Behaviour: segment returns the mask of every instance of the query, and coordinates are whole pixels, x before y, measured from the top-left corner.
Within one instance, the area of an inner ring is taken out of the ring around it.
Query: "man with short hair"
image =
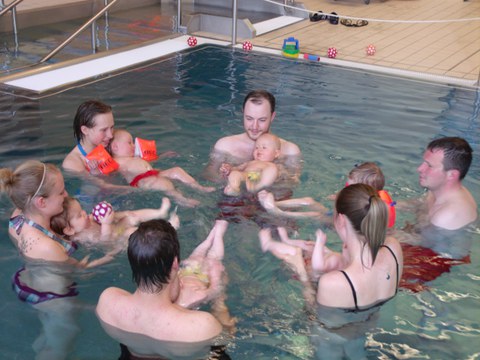
[[[418,245],[433,250],[443,259],[459,259],[468,263],[468,257],[475,234],[470,229],[477,219],[477,204],[470,191],[461,184],[468,171],[472,160],[472,149],[465,139],[457,137],[443,137],[430,142],[425,150],[422,163],[417,169],[419,176],[419,184],[427,190],[427,194],[419,199],[403,202],[398,202],[399,209],[415,211],[417,216],[416,223],[412,224],[407,222],[402,232],[398,232],[396,236],[400,238],[406,236],[400,240],[413,246]],[[409,267],[407,263],[405,275],[409,274]],[[407,255],[410,250],[405,247],[404,251]]]
[[[444,137],[432,141],[428,145],[423,157],[423,162],[417,169],[419,176],[419,181],[420,185],[428,190],[426,197],[426,208],[429,222],[437,227],[449,230],[456,230],[464,227],[477,219],[477,205],[475,200],[469,190],[462,185],[462,181],[467,173],[469,169],[472,159],[472,150],[467,141],[462,138],[456,137]]]
[[[205,174],[208,179],[216,181],[221,181],[220,168],[222,164],[227,163],[233,166],[252,160],[256,140],[263,134],[269,132],[272,123],[275,117],[275,97],[269,92],[265,90],[253,90],[246,95],[243,104],[243,119],[244,133],[223,137],[217,141],[210,156],[210,162],[206,170]],[[298,146],[291,142],[281,139],[281,152],[279,160],[287,167],[288,172],[298,177],[301,170],[301,152]]]
[[[178,275],[180,252],[180,246],[175,229],[166,220],[152,220],[140,224],[139,228],[130,236],[128,247],[128,258],[132,271],[132,275],[137,287],[133,294],[120,288],[112,287],[105,289],[100,296],[96,309],[97,315],[106,332],[113,338],[126,346],[129,352],[136,356],[151,356],[156,355],[169,358],[181,355],[185,356],[186,349],[196,351],[198,347],[203,348],[222,332],[222,326],[213,315],[207,312],[186,309],[174,303],[179,294],[180,288]],[[145,339],[157,340],[153,344]]]

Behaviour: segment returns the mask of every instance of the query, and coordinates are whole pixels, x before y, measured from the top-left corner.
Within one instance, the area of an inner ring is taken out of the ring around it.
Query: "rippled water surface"
[[[272,128],[273,132],[300,145],[304,155],[304,170],[294,196],[311,196],[331,207],[326,197],[341,188],[347,173],[359,161],[377,161],[387,177],[387,189],[396,200],[421,195],[416,173],[425,145],[433,138],[446,135],[466,137],[474,150],[474,162],[464,183],[480,202],[480,165],[479,94],[474,91],[424,83],[259,54],[207,46],[174,56],[151,66],[38,100],[29,100],[2,94],[0,113],[0,143],[1,167],[13,167],[27,159],[34,158],[60,165],[64,156],[73,146],[72,122],[77,106],[86,99],[99,98],[113,106],[117,128],[126,127],[136,136],[157,140],[159,151],[174,150],[181,156],[160,161],[158,167],[181,166],[204,184],[201,173],[208,160],[209,151],[219,137],[242,132],[241,109],[243,98],[250,89],[263,88],[270,90],[277,97],[277,115]],[[305,310],[300,284],[283,264],[272,256],[261,253],[255,224],[247,220],[230,226],[225,238],[226,252],[224,263],[229,275],[228,303],[231,313],[239,319],[236,337],[229,342],[227,351],[233,359],[292,359],[335,358],[324,345],[342,340],[333,335],[327,340],[319,325]],[[477,233],[471,252],[471,263],[453,267],[428,284],[428,289],[418,293],[401,290],[397,296],[380,309],[376,320],[366,329],[360,328],[358,336],[365,344],[365,354],[357,353],[354,358],[463,359],[479,357],[480,323],[477,315],[480,292],[479,250]],[[0,347],[6,359],[32,359],[35,355],[32,345],[42,331],[37,311],[17,299],[10,287],[10,278],[22,263],[7,235],[7,221],[12,208],[6,197],[1,196],[1,220],[0,264],[3,274],[0,278],[0,313],[2,320]],[[78,277],[81,306],[76,320],[79,331],[70,359],[114,359],[119,353],[118,345],[105,334],[96,319],[93,310],[99,294],[106,287],[113,285],[133,290],[126,255],[121,255],[112,264]],[[187,194],[202,200],[202,205],[196,210],[180,208],[182,257],[186,257],[207,234],[218,212],[216,204],[221,195],[220,189],[212,194],[200,194],[184,189]],[[66,176],[67,190],[80,198],[86,210],[99,200],[108,199],[117,210],[159,206],[162,194],[141,191],[128,195],[102,191],[75,178]],[[312,236],[316,228],[314,221],[298,222],[300,238]],[[340,240],[327,228],[330,244],[338,249]],[[399,214],[396,222],[400,227],[409,215]]]

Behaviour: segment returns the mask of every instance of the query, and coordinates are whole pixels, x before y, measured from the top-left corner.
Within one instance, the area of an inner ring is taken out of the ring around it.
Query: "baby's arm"
[[[232,166],[231,164],[227,163],[222,163],[220,167],[219,166],[219,171],[220,175],[225,178],[228,177],[231,172],[235,170],[240,171],[244,171],[247,166],[248,166],[249,162],[246,162],[236,166]]]
[[[253,192],[255,193],[263,189],[272,185],[276,180],[278,176],[278,170],[277,166],[273,163],[266,163],[264,168],[261,171],[260,178],[258,179],[250,177],[247,173],[246,180],[246,187],[249,192]]]
[[[99,217],[98,220],[100,222],[101,230],[101,241],[107,241],[112,240],[111,238],[113,231],[113,225],[112,225],[115,219],[115,213],[111,207],[109,207],[106,213],[103,217]]]
[[[117,212],[115,218],[117,222],[122,222],[127,223],[128,226],[138,226],[142,222],[143,222],[155,219],[167,219],[169,215],[169,211],[171,206],[170,200],[166,197],[164,197],[161,204],[160,208],[156,209],[143,209],[128,211]]]

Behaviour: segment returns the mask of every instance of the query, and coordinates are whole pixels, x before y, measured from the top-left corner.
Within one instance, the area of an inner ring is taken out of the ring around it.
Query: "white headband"
[[[45,164],[43,163],[42,162],[43,168],[43,174],[42,179],[36,191],[32,197],[32,199],[37,196],[43,185],[45,180],[46,176],[47,169]]]

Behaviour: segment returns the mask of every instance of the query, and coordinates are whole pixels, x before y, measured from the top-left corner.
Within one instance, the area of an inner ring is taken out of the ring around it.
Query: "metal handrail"
[[[9,4],[6,7],[3,0],[1,1],[2,9],[0,12],[0,17],[7,13],[10,10],[12,10],[12,24],[16,47],[18,47],[18,41],[17,37],[18,31],[17,31],[16,10],[16,6],[22,2],[24,0],[16,0]]]
[[[112,2],[107,5],[94,16],[89,20],[85,23],[76,31],[63,42],[38,62],[42,63],[50,59],[54,56],[67,45],[79,34],[83,31],[94,22],[107,11],[111,7],[119,0],[113,0]]]
[[[4,15],[6,13],[11,9],[15,7],[24,0],[16,0],[14,1],[8,5],[5,6],[0,12],[0,17]]]

